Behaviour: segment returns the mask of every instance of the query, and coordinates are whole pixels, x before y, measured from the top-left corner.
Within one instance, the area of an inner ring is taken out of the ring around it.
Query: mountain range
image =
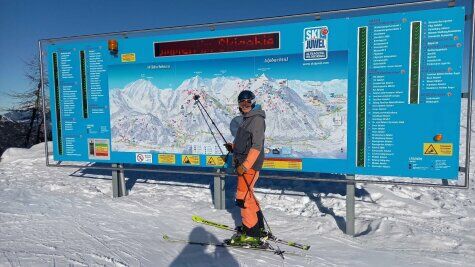
[[[266,145],[271,151],[274,147],[280,150],[291,151],[291,156],[306,157],[341,157],[342,150],[346,151],[346,101],[334,102],[332,98],[335,94],[346,95],[346,80],[333,80],[325,82],[275,79],[263,75],[250,79],[242,79],[234,77],[218,77],[210,79],[195,76],[183,81],[177,89],[159,89],[148,79],[138,79],[122,88],[110,89],[110,103],[112,138],[112,149],[116,151],[156,151],[174,153],[192,153],[191,146],[214,147],[214,151],[219,151],[223,141],[207,117],[206,111],[229,142],[233,140],[229,127],[232,118],[239,115],[237,107],[237,95],[244,89],[253,91],[266,113]],[[199,101],[204,105],[204,111],[193,99],[195,95],[200,96]],[[334,115],[344,124],[335,125]],[[210,127],[215,133],[216,140],[210,132]]]

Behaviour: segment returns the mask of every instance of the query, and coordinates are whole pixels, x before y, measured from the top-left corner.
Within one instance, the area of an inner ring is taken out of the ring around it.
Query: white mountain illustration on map
[[[195,103],[193,96],[198,94],[204,107],[229,142],[233,140],[229,127],[231,120],[239,114],[236,101],[238,93],[245,89],[253,91],[266,113],[266,152],[276,157],[346,158],[347,80],[334,80],[322,82],[275,79],[262,75],[256,78],[244,79],[233,77],[218,77],[210,79],[196,76],[186,80],[176,89],[168,88],[164,89],[158,88],[148,79],[139,79],[123,87],[110,90],[110,103],[112,138],[112,147],[113,151],[136,152],[152,151],[166,153],[221,154],[225,152],[222,146],[223,141],[202,109]],[[210,127],[215,134],[211,134]]]

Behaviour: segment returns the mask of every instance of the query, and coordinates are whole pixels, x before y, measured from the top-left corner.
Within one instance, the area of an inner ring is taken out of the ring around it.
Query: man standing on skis
[[[265,119],[265,113],[256,102],[255,95],[251,91],[245,90],[239,94],[238,99],[239,109],[243,116],[243,120],[238,129],[233,144],[225,144],[226,148],[234,154],[233,163],[238,175],[236,198],[236,205],[241,208],[242,226],[241,234],[236,235],[229,241],[234,244],[259,244],[261,235],[265,228],[263,215],[258,203],[254,195],[254,186],[257,180],[264,161]]]

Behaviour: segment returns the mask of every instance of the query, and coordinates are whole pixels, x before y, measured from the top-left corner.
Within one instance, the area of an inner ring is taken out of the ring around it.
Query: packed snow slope
[[[274,234],[282,238],[312,245],[306,256],[287,256],[284,261],[277,255],[255,251],[208,247],[165,242],[162,235],[199,241],[218,241],[230,236],[229,232],[193,223],[190,217],[194,214],[233,226],[239,222],[239,210],[232,206],[234,176],[226,180],[227,210],[214,210],[212,199],[212,177],[138,172],[126,172],[130,196],[112,199],[111,177],[109,172],[46,167],[42,143],[29,149],[9,149],[3,155],[0,164],[0,266],[98,266],[367,266],[475,266],[475,196],[474,165],[471,170],[471,184],[469,190],[372,185],[358,185],[356,193],[356,238],[344,235],[345,201],[345,186],[337,184],[268,180],[257,181],[256,192]]]

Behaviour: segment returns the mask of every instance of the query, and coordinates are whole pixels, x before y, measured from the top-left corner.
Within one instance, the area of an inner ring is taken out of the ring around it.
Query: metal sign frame
[[[46,95],[44,85],[44,58],[43,43],[53,43],[61,41],[109,36],[125,36],[153,32],[161,32],[169,30],[187,30],[207,28],[212,31],[216,29],[216,27],[234,25],[253,22],[269,22],[282,19],[311,18],[318,20],[322,19],[322,16],[328,16],[358,12],[365,12],[392,8],[421,6],[431,4],[446,4],[450,7],[455,6],[455,0],[428,0],[414,2],[372,6],[301,14],[252,19],[229,21],[222,22],[159,28],[108,33],[83,35],[67,37],[44,39],[38,41],[40,64],[41,88],[43,100],[42,104],[44,120],[46,121]],[[472,15],[465,17],[471,21],[469,50],[468,81],[468,89],[467,93],[462,93],[461,97],[467,99],[466,143],[465,166],[459,168],[459,172],[465,172],[464,185],[454,184],[449,184],[447,179],[442,179],[442,184],[429,183],[425,182],[365,179],[354,179],[354,174],[345,174],[348,179],[338,179],[314,177],[310,178],[306,177],[290,176],[284,174],[280,175],[268,175],[264,174],[259,177],[270,179],[297,180],[307,181],[345,183],[352,186],[356,183],[381,184],[414,186],[435,187],[462,189],[469,189],[470,159],[471,127],[472,107],[473,67],[473,52],[475,20],[473,14],[475,6],[475,0],[471,0]],[[235,175],[218,170],[216,172],[142,168],[136,167],[124,167],[120,164],[114,164],[110,167],[85,165],[75,164],[64,164],[60,161],[50,164],[47,138],[45,138],[45,150],[46,166],[51,167],[63,167],[81,169],[96,169],[109,170],[117,172],[122,172],[125,170],[130,170],[150,172],[186,174],[196,174],[222,177],[224,175]],[[43,127],[46,134],[48,131],[48,126],[46,122]],[[319,176],[324,173],[315,173]]]

